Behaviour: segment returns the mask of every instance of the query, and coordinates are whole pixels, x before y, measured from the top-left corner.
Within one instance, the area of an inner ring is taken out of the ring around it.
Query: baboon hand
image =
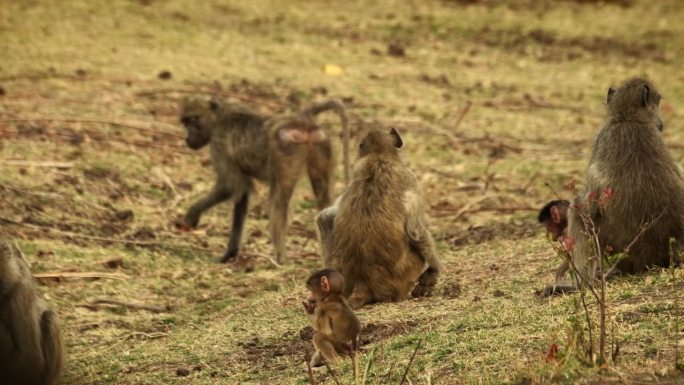
[[[181,224],[181,228],[184,226],[193,229],[197,227],[199,222],[199,215],[195,214],[189,211],[183,219]]]
[[[425,272],[423,272],[419,278],[418,282],[412,292],[412,297],[424,297],[431,296],[437,281],[439,275],[438,271],[432,268],[428,268]]]

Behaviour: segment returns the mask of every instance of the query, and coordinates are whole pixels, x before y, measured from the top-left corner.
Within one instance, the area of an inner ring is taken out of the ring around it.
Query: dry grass
[[[622,350],[618,365],[600,373],[579,363],[568,350],[572,297],[538,300],[533,291],[551,280],[556,258],[536,224],[534,208],[554,197],[545,182],[564,194],[563,183],[582,177],[591,139],[601,122],[606,87],[632,75],[646,74],[662,87],[666,142],[678,159],[684,147],[684,78],[680,64],[684,58],[684,6],[675,0],[658,2],[528,1],[503,3],[491,1],[289,1],[192,2],[187,0],[77,1],[62,2],[5,2],[0,13],[0,87],[0,215],[3,233],[18,240],[37,272],[94,271],[125,274],[126,279],[45,279],[42,289],[59,307],[70,355],[64,384],[307,384],[303,358],[311,336],[299,304],[304,293],[302,279],[320,263],[312,220],[315,214],[312,195],[303,182],[292,203],[293,224],[288,243],[291,260],[283,269],[273,269],[265,259],[252,256],[226,267],[210,261],[223,250],[230,222],[228,204],[217,208],[203,218],[200,230],[189,234],[176,233],[172,223],[212,182],[206,154],[185,150],[176,118],[177,102],[186,92],[213,92],[243,101],[266,112],[290,109],[327,95],[347,98],[355,130],[370,126],[397,126],[405,136],[405,155],[418,175],[431,206],[432,226],[446,268],[435,297],[368,307],[358,313],[365,325],[362,367],[376,349],[368,383],[398,383],[418,340],[424,341],[407,377],[413,384],[496,383],[675,383],[675,345],[682,337],[682,269],[614,280],[609,287]],[[261,187],[249,213],[244,250],[270,254],[264,213],[265,191]],[[166,314],[116,307],[94,311],[82,306],[102,298],[172,307]],[[560,345],[561,362],[546,363],[545,354],[553,343]],[[333,77],[320,70],[326,63],[342,66],[345,75]],[[402,58],[386,54],[389,42],[406,48]],[[351,366],[346,363],[337,376],[351,382]],[[124,266],[109,268],[101,261],[121,257]],[[325,370],[314,374],[319,383],[333,383]],[[470,102],[473,106],[456,128],[461,109]],[[166,69],[173,75],[168,81],[156,76]]]

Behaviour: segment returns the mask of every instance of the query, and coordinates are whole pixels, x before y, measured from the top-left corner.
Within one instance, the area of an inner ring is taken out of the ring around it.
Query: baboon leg
[[[47,310],[42,314],[40,322],[42,351],[44,359],[46,384],[53,384],[61,373],[64,364],[63,347],[63,342],[57,321],[56,315],[52,310]]]
[[[333,169],[332,168],[333,164],[331,156],[330,142],[327,142],[319,146],[316,146],[310,155],[308,161],[307,170],[316,199],[318,209],[322,210],[329,206],[332,200],[331,195],[331,186]]]
[[[320,333],[316,333],[313,339],[314,345],[319,353],[326,362],[330,364],[334,364],[338,363],[341,359],[335,348],[335,344],[327,338]]]
[[[331,267],[337,266],[338,260],[333,260],[330,251],[332,247],[333,237],[333,230],[335,218],[337,211],[337,206],[335,205],[327,208],[320,212],[316,217],[316,221],[318,229],[319,241],[321,248],[321,253],[323,257],[325,266]]]
[[[317,349],[313,354],[310,361],[310,366],[313,368],[319,367],[323,365],[323,359],[319,351]]]
[[[185,216],[184,223],[193,228],[197,226],[200,218],[203,212],[216,205],[227,200],[231,197],[232,193],[230,190],[218,184],[216,184],[210,193],[192,205]]]
[[[405,227],[411,249],[417,255],[427,264],[427,268],[420,276],[417,284],[412,292],[412,297],[421,297],[431,295],[440,273],[441,269],[441,265],[437,257],[433,238],[427,228],[426,219],[424,215],[425,210],[421,198],[414,192],[409,192],[404,195],[404,202],[408,216]]]
[[[286,250],[285,243],[285,237],[287,232],[288,222],[288,216],[289,202],[292,196],[296,181],[296,177],[295,179],[282,181],[280,185],[276,184],[271,187],[270,212],[269,225],[273,244],[275,249],[277,263],[284,263]]]
[[[232,228],[227,250],[219,262],[225,263],[235,258],[238,254],[246,216],[247,214],[249,203],[249,192],[245,192],[239,200],[235,202],[234,207]]]

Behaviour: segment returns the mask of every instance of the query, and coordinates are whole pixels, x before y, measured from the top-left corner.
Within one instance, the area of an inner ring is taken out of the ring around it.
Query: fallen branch
[[[162,307],[151,305],[126,302],[117,300],[101,299],[95,301],[90,304],[81,305],[81,306],[89,308],[92,310],[97,310],[100,305],[110,305],[119,306],[132,309],[144,310],[149,311],[155,313],[160,313],[169,312],[172,308],[168,305]]]
[[[240,256],[241,255],[248,257],[254,257],[266,259],[270,263],[277,268],[281,268],[282,266],[275,260],[271,257],[267,255],[259,253],[247,252],[240,252]]]
[[[57,168],[61,169],[72,168],[74,167],[74,162],[54,161],[40,161],[18,160],[1,160],[0,164],[9,166],[32,167]]]
[[[33,274],[34,278],[39,280],[44,279],[76,278],[99,278],[119,280],[125,280],[129,279],[129,276],[123,274],[117,273],[95,272],[49,272],[47,273],[37,273]]]
[[[184,94],[205,94],[226,97],[231,97],[240,100],[264,105],[273,108],[280,108],[284,106],[283,103],[272,101],[268,101],[244,95],[240,95],[227,92],[217,89],[206,88],[190,89],[178,89],[169,88],[165,89],[161,89],[142,91],[134,94],[139,97],[147,97],[159,94],[171,94],[175,93]]]
[[[401,381],[399,385],[403,385],[407,378],[409,370],[414,360],[421,345],[422,341],[422,340],[423,339],[419,340],[407,366],[402,377]]]
[[[132,124],[113,121],[93,119],[83,119],[57,118],[50,117],[46,118],[28,118],[6,119],[0,120],[0,123],[21,123],[44,122],[70,123],[93,124],[100,124],[133,129],[139,131],[168,136],[180,139],[184,139],[183,135],[151,129]]]

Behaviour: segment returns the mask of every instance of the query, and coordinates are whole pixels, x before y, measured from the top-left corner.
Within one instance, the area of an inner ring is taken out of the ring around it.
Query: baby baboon
[[[28,264],[19,249],[0,239],[0,383],[10,385],[54,385],[61,374],[64,362],[64,349],[56,314],[38,294]]]
[[[266,117],[251,111],[243,106],[196,99],[183,101],[182,107],[181,122],[187,130],[186,144],[192,149],[199,149],[209,144],[212,161],[216,174],[216,184],[208,195],[191,206],[183,220],[188,227],[196,227],[202,213],[213,206],[231,198],[235,199],[233,221],[228,247],[220,262],[227,262],[237,256],[248,207],[248,201],[253,178],[268,183],[270,190],[270,230],[278,262],[283,262],[285,254],[285,238],[288,222],[288,206],[296,183],[305,170],[308,174],[320,211],[331,203],[331,188],[333,165],[330,135],[314,122],[315,115],[328,110],[334,110],[342,121],[345,171],[348,175],[348,143],[349,137],[346,112],[342,103],[336,100],[329,100],[312,106],[295,116]]]
[[[332,269],[325,269],[314,273],[306,280],[306,286],[310,293],[307,299],[303,304],[308,316],[315,331],[313,342],[316,350],[311,359],[310,365],[314,367],[321,366],[324,361],[333,364],[340,360],[340,355],[347,356],[351,355],[356,369],[356,359],[355,355],[358,349],[359,337],[361,326],[359,320],[341,295],[344,287],[344,278],[340,273]]]
[[[436,283],[441,267],[437,258],[432,237],[428,231],[425,209],[415,176],[404,163],[399,154],[403,141],[396,130],[392,129],[388,133],[372,130],[359,145],[359,158],[354,168],[351,182],[333,206],[319,213],[317,220],[325,265],[341,272],[346,282],[343,294],[348,297],[354,306],[381,301],[398,301],[403,299],[413,290],[413,296],[429,296]]]
[[[596,277],[597,268],[596,253],[590,250],[591,244],[588,240],[584,222],[578,211],[579,206],[596,226],[601,248],[609,248],[616,253],[628,251],[616,264],[616,271],[624,273],[635,273],[644,271],[653,266],[669,266],[671,259],[671,238],[680,248],[683,228],[684,208],[684,187],[679,169],[667,149],[661,135],[663,124],[659,114],[660,95],[652,83],[646,79],[635,78],[626,81],[617,89],[610,88],[607,97],[608,116],[606,124],[598,133],[594,143],[587,173],[584,191],[571,206],[568,215],[568,238],[573,241],[572,259],[585,281]]]

